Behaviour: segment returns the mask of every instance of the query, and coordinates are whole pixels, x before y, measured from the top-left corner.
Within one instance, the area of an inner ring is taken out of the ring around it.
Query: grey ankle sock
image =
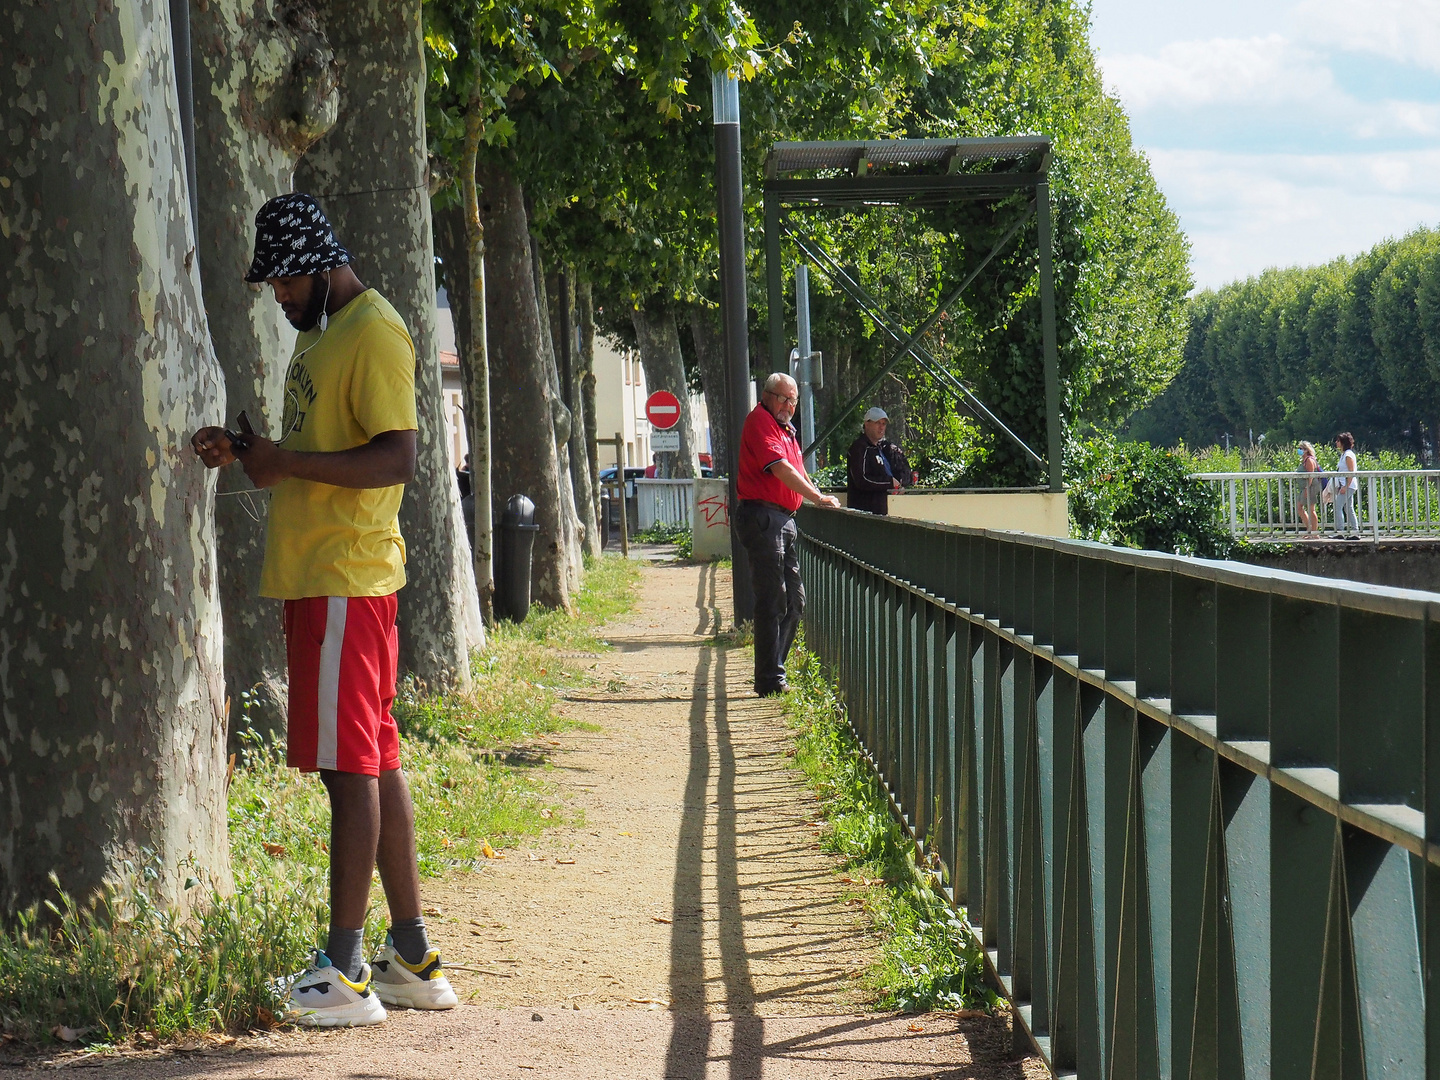
[[[423,917],[394,921],[389,930],[392,943],[397,953],[408,963],[414,965],[421,962],[430,948]]]
[[[332,924],[329,929],[328,941],[324,951],[334,966],[353,982],[359,978],[362,963],[363,929],[348,929],[336,927]]]

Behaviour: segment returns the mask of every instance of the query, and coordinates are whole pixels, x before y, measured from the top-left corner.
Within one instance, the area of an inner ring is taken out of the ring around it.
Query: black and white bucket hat
[[[245,277],[246,282],[259,283],[271,278],[307,275],[333,269],[351,262],[351,256],[335,239],[333,228],[315,199],[308,194],[291,193],[268,200],[255,215],[256,235],[253,261]]]

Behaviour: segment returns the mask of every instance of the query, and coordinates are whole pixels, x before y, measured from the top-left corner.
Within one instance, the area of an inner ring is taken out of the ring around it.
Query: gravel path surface
[[[287,1031],[119,1059],[67,1056],[49,1065],[94,1066],[128,1077],[256,1077],[429,1078],[589,1077],[757,1080],[762,1077],[1017,1079],[1047,1075],[1037,1059],[1014,1060],[1004,1019],[899,1016],[873,1012],[859,979],[877,947],[861,910],[846,899],[835,859],[818,849],[815,801],[784,757],[790,742],[777,706],[750,693],[748,653],[714,640],[730,607],[727,569],[670,564],[646,566],[638,609],[605,630],[615,650],[583,660],[595,664],[599,687],[573,696],[565,710],[601,730],[562,733],[547,746],[570,822],[474,872],[424,884],[427,920],[463,1002],[460,1008],[440,1015],[400,1011],[376,1028],[323,1033]]]

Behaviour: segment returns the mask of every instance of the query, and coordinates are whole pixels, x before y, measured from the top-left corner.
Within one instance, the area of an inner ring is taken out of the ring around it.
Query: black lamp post
[[[727,71],[712,73],[712,98],[715,135],[721,305],[729,403],[729,496],[733,576],[734,616],[737,623],[753,619],[754,601],[747,556],[734,531],[741,436],[748,409],[751,377],[748,356],[748,325],[739,118],[738,80]]]

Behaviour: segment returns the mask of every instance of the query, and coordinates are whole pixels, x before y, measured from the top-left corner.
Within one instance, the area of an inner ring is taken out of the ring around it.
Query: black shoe
[[[757,686],[756,691],[758,696],[763,698],[783,695],[789,689],[788,684],[781,682],[781,683],[765,687],[761,687]]]

